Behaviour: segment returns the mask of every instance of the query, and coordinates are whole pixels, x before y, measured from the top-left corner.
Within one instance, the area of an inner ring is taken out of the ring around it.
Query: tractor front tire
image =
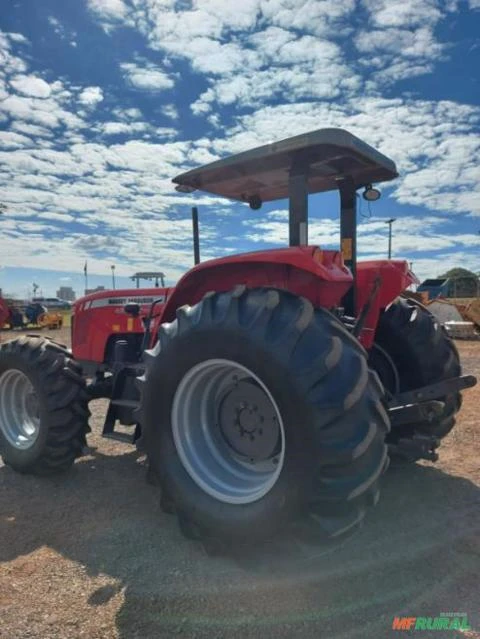
[[[393,395],[399,392],[408,391],[461,375],[461,367],[458,352],[453,341],[435,317],[423,306],[414,300],[399,298],[381,315],[374,342],[381,348],[376,354],[373,349],[370,364],[378,373],[386,389]],[[461,405],[461,393],[453,393],[441,398],[445,405],[443,413],[439,418],[431,422],[421,422],[393,429],[390,436],[393,442],[399,437],[412,437],[416,434],[432,436],[440,440],[450,432],[455,424],[455,416]],[[382,358],[381,351],[388,356]]]
[[[161,325],[157,345],[146,353],[146,371],[140,382],[142,398],[139,419],[142,424],[150,469],[158,478],[165,510],[176,513],[184,535],[202,541],[206,548],[221,547],[228,551],[267,540],[293,521],[309,519],[322,536],[337,536],[361,523],[369,506],[377,503],[379,478],[388,464],[385,436],[390,426],[382,403],[383,389],[375,373],[368,370],[365,351],[336,317],[324,309],[315,309],[309,301],[278,289],[249,289],[239,285],[233,292],[207,294],[197,305],[178,309],[175,322]]]
[[[0,346],[0,454],[5,464],[22,473],[48,475],[67,470],[81,453],[85,444],[89,418],[88,397],[79,365],[74,361],[66,348],[46,338],[38,336],[27,336],[7,342]]]

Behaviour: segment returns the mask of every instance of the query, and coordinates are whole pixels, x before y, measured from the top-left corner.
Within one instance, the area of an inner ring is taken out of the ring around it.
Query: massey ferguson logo
[[[165,298],[164,294],[159,296],[144,296],[116,297],[95,299],[85,305],[85,309],[90,308],[99,308],[109,306],[120,306],[122,307],[130,303],[137,303],[140,305],[149,305],[157,300],[161,303],[165,302]]]
[[[108,305],[124,305],[129,303],[148,304],[152,303],[154,300],[165,301],[164,295],[159,297],[137,297],[115,298],[108,298]]]

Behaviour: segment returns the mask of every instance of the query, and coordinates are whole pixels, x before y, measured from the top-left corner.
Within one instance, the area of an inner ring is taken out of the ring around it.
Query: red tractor
[[[7,304],[4,299],[0,296],[0,331],[3,327],[5,323],[6,324],[8,319],[10,315],[10,312],[8,307]]]
[[[210,546],[234,546],[265,540],[292,522],[310,520],[325,534],[335,536],[361,523],[368,508],[378,501],[380,480],[391,457],[436,460],[438,443],[452,428],[461,403],[460,390],[477,383],[472,376],[462,376],[458,354],[447,334],[424,307],[399,295],[416,280],[404,260],[356,262],[356,201],[359,188],[372,201],[380,194],[371,184],[397,178],[395,163],[345,130],[325,129],[264,146],[194,169],[173,179],[181,192],[200,190],[246,203],[256,211],[264,202],[289,198],[289,247],[226,257],[197,264],[172,288],[111,291],[90,295],[75,303],[72,319],[72,351],[43,337],[24,337],[3,344],[0,350],[0,451],[6,464],[23,473],[47,474],[67,469],[82,452],[88,430],[88,400],[104,396],[110,399],[103,435],[135,442],[147,455],[150,480],[158,486],[164,511],[176,513],[183,533]],[[308,193],[340,191],[341,250],[324,250],[308,244]],[[132,436],[115,430],[117,423],[132,427]]]

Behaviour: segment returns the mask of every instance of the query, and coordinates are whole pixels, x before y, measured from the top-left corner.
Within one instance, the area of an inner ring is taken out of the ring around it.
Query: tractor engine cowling
[[[79,299],[72,307],[72,349],[75,359],[84,362],[89,362],[99,365],[104,364],[107,369],[113,360],[115,342],[119,340],[127,340],[132,354],[140,351],[144,332],[143,319],[147,316],[154,301],[161,300],[155,307],[154,316],[161,313],[165,302],[169,294],[169,288],[130,289],[98,292]],[[140,313],[138,317],[134,317],[125,312],[125,305],[135,303],[140,304]]]

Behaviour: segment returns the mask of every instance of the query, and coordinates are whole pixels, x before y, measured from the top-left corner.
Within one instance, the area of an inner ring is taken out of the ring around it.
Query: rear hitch
[[[398,394],[388,403],[390,408],[434,400],[443,398],[447,395],[475,386],[477,382],[476,376],[471,375],[465,375],[448,379],[416,389]]]
[[[391,456],[411,461],[422,459],[434,462],[438,460],[438,455],[435,451],[441,441],[437,437],[422,434],[414,433],[412,437],[401,437],[395,441],[388,444],[389,452]],[[396,428],[411,424],[422,422],[426,422],[430,423],[441,417],[445,406],[443,402],[434,400],[427,402],[395,407],[389,409],[389,415],[393,434]]]
[[[414,404],[409,404],[402,406],[394,406],[389,408],[389,415],[392,428],[411,423],[426,422],[432,422],[443,414],[444,407],[444,403],[436,400]]]
[[[472,374],[448,379],[420,388],[398,394],[389,400],[388,409],[393,436],[396,428],[421,423],[431,423],[442,417],[445,406],[443,400],[446,396],[473,386],[478,382]],[[438,457],[436,450],[440,442],[436,437],[414,432],[412,437],[401,437],[388,444],[390,455],[413,461],[420,459],[425,459],[433,462],[437,461]]]
[[[397,442],[388,444],[389,453],[391,457],[395,457],[410,461],[416,461],[420,459],[424,459],[435,463],[439,457],[436,450],[440,443],[439,439],[432,436],[424,435],[415,433],[412,438],[400,438]]]

